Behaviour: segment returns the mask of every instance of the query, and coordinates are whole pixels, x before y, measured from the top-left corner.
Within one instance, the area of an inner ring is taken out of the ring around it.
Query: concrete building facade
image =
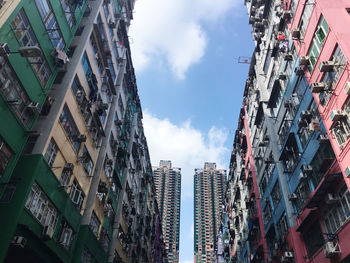
[[[127,32],[132,18],[134,1],[85,1],[81,0],[65,1],[36,0],[32,1],[1,1],[0,40],[1,44],[1,103],[4,110],[0,114],[9,124],[0,126],[1,164],[0,209],[2,216],[0,220],[3,226],[0,231],[0,262],[163,262],[166,256],[159,226],[159,213],[147,144],[142,125],[142,113],[131,56]]]
[[[349,262],[350,252],[346,235],[350,229],[349,222],[349,176],[347,148],[349,119],[348,108],[349,77],[346,73],[348,66],[350,42],[349,31],[344,29],[344,25],[350,25],[349,6],[348,1],[310,1],[306,0],[276,1],[260,1],[244,1],[248,9],[249,22],[252,26],[255,46],[243,96],[243,102],[231,157],[228,188],[224,204],[226,208],[222,218],[222,229],[228,233],[221,256],[233,262]],[[250,217],[251,207],[257,207],[259,221]],[[249,169],[240,159],[250,158]],[[249,190],[250,185],[257,190],[252,197]],[[241,218],[240,223],[236,224],[237,218]],[[241,142],[247,140],[247,146]]]

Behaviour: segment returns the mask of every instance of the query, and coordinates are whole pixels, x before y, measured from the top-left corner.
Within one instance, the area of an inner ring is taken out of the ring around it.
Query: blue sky
[[[241,0],[140,0],[136,2],[133,22],[129,31],[134,66],[136,70],[137,81],[144,117],[143,121],[151,158],[152,165],[158,165],[160,159],[171,160],[174,167],[182,167],[182,185],[180,243],[180,263],[193,262],[193,176],[195,168],[202,168],[205,162],[216,162],[219,168],[228,169],[228,166],[234,133],[240,108],[242,104],[243,89],[249,65],[237,63],[240,56],[251,56],[254,48],[246,10]]]

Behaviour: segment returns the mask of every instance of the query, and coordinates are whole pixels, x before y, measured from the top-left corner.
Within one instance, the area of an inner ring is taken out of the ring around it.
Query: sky
[[[135,5],[134,16],[129,33],[133,63],[136,71],[137,83],[143,111],[143,124],[153,166],[157,166],[160,160],[171,160],[173,167],[180,167],[182,171],[180,237],[180,263],[193,262],[194,247],[193,242],[193,177],[195,168],[203,168],[205,162],[216,162],[218,168],[228,169],[233,140],[243,96],[243,90],[249,66],[238,62],[238,57],[251,57],[254,44],[248,22],[247,11],[242,0],[138,0]]]

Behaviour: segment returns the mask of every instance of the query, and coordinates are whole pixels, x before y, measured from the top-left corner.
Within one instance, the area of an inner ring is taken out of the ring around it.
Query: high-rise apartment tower
[[[217,169],[215,163],[210,163],[206,162],[204,165],[204,169],[195,169],[194,182],[194,262],[215,262],[215,244],[218,230],[220,223],[220,219],[222,208],[223,195],[224,195],[226,183],[226,171],[221,169]]]
[[[181,168],[172,168],[171,161],[160,160],[159,167],[153,167],[154,178],[156,189],[156,198],[159,205],[160,214],[162,222],[162,227],[164,238],[165,247],[168,253],[168,262],[179,262],[179,249],[180,217],[181,184]]]

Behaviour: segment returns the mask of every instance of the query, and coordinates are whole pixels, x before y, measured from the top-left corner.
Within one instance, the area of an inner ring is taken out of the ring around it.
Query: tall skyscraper
[[[225,192],[226,182],[226,170],[218,169],[216,167],[216,163],[210,163],[206,162],[204,165],[204,169],[195,169],[194,182],[194,262],[214,262],[215,258],[215,251],[217,236],[217,232],[219,228],[222,208],[223,196]]]
[[[156,198],[158,202],[162,224],[162,228],[165,246],[168,254],[168,262],[179,262],[179,253],[180,215],[181,181],[181,168],[172,168],[171,161],[160,160],[159,167],[153,167],[154,178],[156,190]]]

